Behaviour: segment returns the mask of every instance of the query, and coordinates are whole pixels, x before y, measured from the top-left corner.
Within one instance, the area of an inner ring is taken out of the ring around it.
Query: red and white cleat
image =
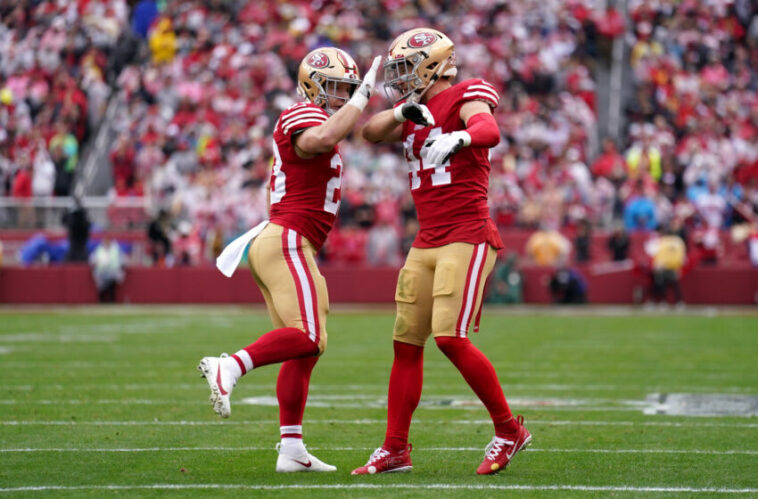
[[[204,357],[199,363],[198,368],[207,382],[211,391],[210,400],[214,410],[218,414],[223,418],[227,418],[231,415],[230,396],[236,382],[228,372],[221,366],[221,360],[229,356],[225,353],[218,357]]]
[[[518,415],[517,420],[519,427],[517,432],[507,438],[494,437],[485,450],[485,457],[483,461],[477,469],[477,474],[494,474],[506,468],[515,455],[517,453],[527,447],[532,442],[532,437],[528,430],[523,426],[523,416]]]
[[[394,452],[380,447],[373,452],[367,464],[352,471],[351,475],[359,475],[399,472],[408,472],[412,470],[412,465],[410,457],[410,453],[412,449],[412,445],[408,444],[407,448],[399,452]]]

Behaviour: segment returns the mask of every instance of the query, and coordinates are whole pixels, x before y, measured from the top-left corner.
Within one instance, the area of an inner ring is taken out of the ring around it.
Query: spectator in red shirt
[[[127,136],[123,135],[118,138],[117,144],[112,149],[110,153],[110,160],[113,168],[114,184],[130,188],[134,185],[135,151]]]
[[[596,177],[604,177],[613,180],[623,179],[627,174],[628,168],[624,157],[617,150],[614,140],[610,138],[603,139],[602,153],[591,166],[592,174]]]
[[[16,198],[32,198],[32,179],[29,166],[25,163],[18,171],[13,181],[11,195]]]

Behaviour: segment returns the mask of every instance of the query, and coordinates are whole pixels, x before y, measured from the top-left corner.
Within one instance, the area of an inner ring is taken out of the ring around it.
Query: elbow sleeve
[[[488,113],[483,112],[475,115],[469,118],[466,131],[471,137],[471,142],[470,146],[475,147],[483,147],[492,148],[498,144],[500,140],[500,134],[498,126],[493,115]]]

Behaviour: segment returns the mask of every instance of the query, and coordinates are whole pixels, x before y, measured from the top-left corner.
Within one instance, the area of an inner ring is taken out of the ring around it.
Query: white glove
[[[425,105],[412,102],[407,102],[394,108],[394,115],[396,122],[401,123],[410,120],[415,123],[425,127],[434,126],[435,122],[434,118],[429,110]]]
[[[373,94],[376,81],[376,76],[383,57],[381,55],[375,57],[370,68],[365,75],[360,86],[355,91],[352,97],[347,104],[350,104],[362,111],[364,110],[372,94]]]
[[[434,138],[426,141],[425,146],[428,148],[426,154],[426,159],[429,164],[441,165],[447,161],[451,155],[457,152],[462,148],[470,145],[471,141],[471,137],[466,131],[457,131],[449,133],[441,134]]]

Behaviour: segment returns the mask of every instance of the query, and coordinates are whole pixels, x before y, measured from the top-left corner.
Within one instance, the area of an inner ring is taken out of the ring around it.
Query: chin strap
[[[419,92],[414,91],[412,94],[407,97],[407,101],[417,103],[419,103],[422,97],[433,84],[436,83],[443,74],[443,73],[447,71],[449,65],[447,60],[442,64],[441,64],[436,68],[434,73],[430,79],[430,82]]]

